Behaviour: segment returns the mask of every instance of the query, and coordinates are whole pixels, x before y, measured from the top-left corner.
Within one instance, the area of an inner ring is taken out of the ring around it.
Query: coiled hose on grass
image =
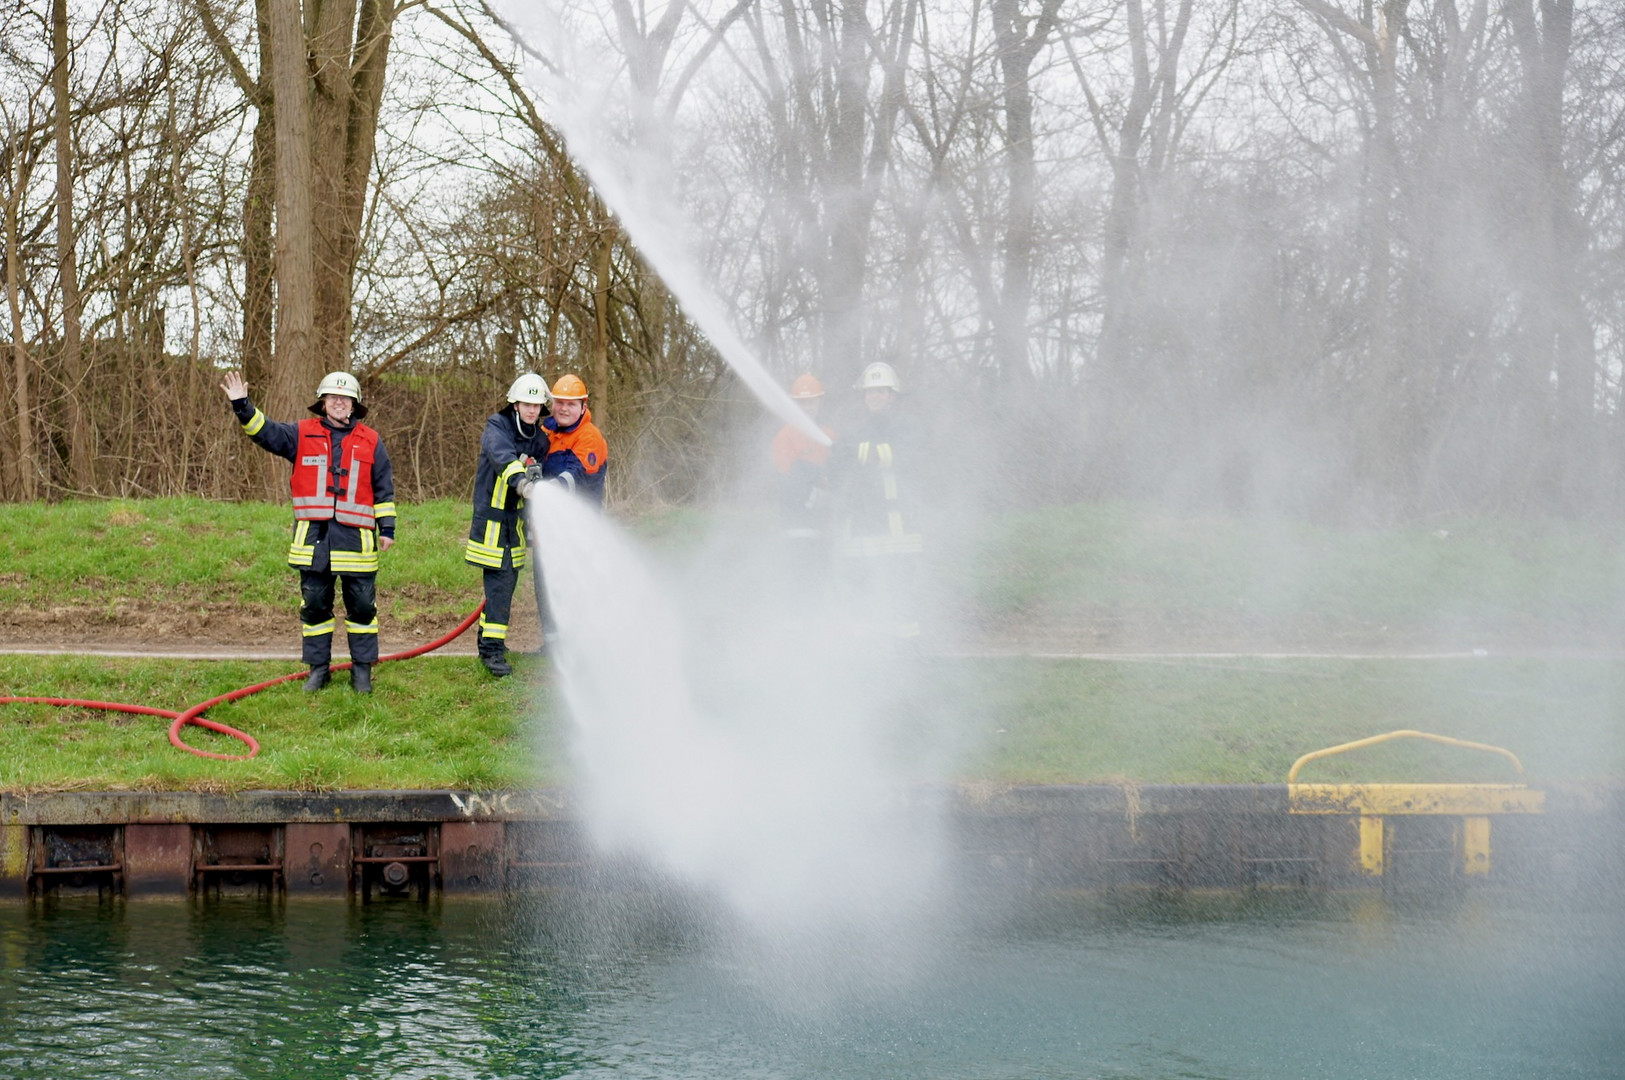
[[[207,700],[180,712],[138,705],[81,699],[46,697],[0,697],[0,704],[39,704],[96,709],[162,717],[172,720],[168,733],[169,741],[177,748],[201,757],[231,761],[252,759],[261,749],[253,737],[231,726],[206,718],[203,714],[214,706],[247,697],[278,684],[306,677],[307,671],[299,671],[238,689]],[[189,745],[181,737],[181,729],[190,724],[232,737],[249,748],[245,754],[223,754],[199,749]],[[378,663],[406,660],[440,648],[466,632],[481,615],[484,605],[483,600],[456,628],[436,640],[414,648],[380,657]],[[353,664],[346,662],[332,666],[333,671],[348,670]]]

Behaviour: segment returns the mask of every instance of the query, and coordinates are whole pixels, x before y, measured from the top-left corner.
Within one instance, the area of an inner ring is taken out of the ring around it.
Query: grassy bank
[[[1507,748],[1520,758],[1532,783],[1625,783],[1625,662],[1596,659],[1503,659],[1487,658],[1437,660],[1192,660],[1139,662],[1018,659],[976,662],[963,676],[981,697],[984,725],[963,774],[1003,782],[1051,783],[1124,779],[1145,783],[1264,783],[1284,781],[1293,762],[1304,753],[1392,730],[1411,729]],[[1497,756],[1407,739],[1309,764],[1304,780],[1513,780],[1516,774]]]
[[[1300,753],[1392,729],[1411,728],[1508,747],[1524,759],[1532,779],[1619,782],[1625,775],[1625,668],[1611,657],[1625,638],[1625,567],[1607,529],[1570,523],[1463,521],[1381,531],[1338,531],[1274,520],[1182,518],[1110,503],[1006,516],[934,546],[970,644],[1053,653],[1101,648],[1237,652],[1284,647],[1326,652],[1415,647],[1488,650],[1487,657],[1455,660],[1209,660],[1114,662],[1027,658],[936,660],[910,722],[925,745],[955,744],[958,780],[994,782],[1279,782]],[[378,695],[358,699],[341,686],[311,698],[292,684],[217,710],[214,717],[252,732],[266,748],[253,763],[210,763],[169,748],[161,720],[31,706],[0,711],[0,787],[276,788],[433,787],[483,788],[561,782],[570,775],[546,661],[522,661],[532,678],[493,682],[469,659],[430,657],[380,668]],[[287,507],[181,499],[8,506],[0,513],[0,636],[21,643],[72,630],[76,640],[160,645],[184,640],[295,647],[296,579],[284,564]],[[460,558],[467,512],[460,500],[401,506],[401,541],[386,557],[379,588],[386,651],[448,627],[479,599],[479,575]],[[279,664],[0,657],[0,694],[83,697],[179,708],[289,669]],[[772,528],[770,514],[675,510],[627,522],[662,560],[702,559],[719,597],[733,558]],[[1314,766],[1320,778],[1501,778],[1499,762],[1414,743]],[[236,752],[237,744],[194,731],[194,744]]]
[[[1625,782],[1624,663],[1600,660],[1126,662],[1012,659],[934,659],[909,730],[919,752],[949,744],[957,748],[952,779],[992,783],[1263,783],[1283,781],[1294,759],[1308,751],[1393,729],[1410,728],[1507,747],[1522,759],[1532,784]],[[484,789],[570,782],[567,734],[546,661],[519,657],[520,678],[491,681],[470,658],[424,658],[377,669],[377,692],[370,699],[350,694],[342,673],[324,693],[305,696],[294,682],[216,710],[210,716],[251,733],[265,748],[252,762],[208,762],[169,747],[165,720],[42,706],[9,706],[0,719],[0,788],[254,789],[431,788]],[[227,690],[284,673],[286,664],[0,656],[0,687],[21,696],[67,696],[180,708]],[[1315,763],[1304,779],[1387,780],[1507,780],[1514,776],[1499,757],[1408,742]],[[192,745],[235,754],[239,743],[188,728]]]
[[[263,645],[271,641],[297,646],[298,578],[285,562],[292,515],[285,504],[232,503],[186,498],[9,505],[0,508],[0,550],[8,554],[0,569],[0,639],[18,644],[34,641],[105,641],[118,644],[200,641]],[[462,559],[470,511],[461,500],[400,505],[397,545],[381,557],[379,619],[390,648],[408,638],[413,644],[449,629],[481,599],[480,573]],[[690,511],[675,510],[641,517],[630,524],[654,546],[682,549],[704,530],[707,518]]]
[[[477,669],[473,659],[431,657],[376,668],[376,692],[370,697],[352,694],[344,672],[322,694],[306,695],[295,681],[213,710],[210,717],[245,731],[261,743],[261,754],[248,762],[213,761],[178,751],[166,740],[169,720],[86,709],[28,705],[5,706],[0,714],[0,788],[11,790],[67,788],[158,790],[417,788],[487,789],[557,782],[561,760],[547,716],[547,674],[539,661],[516,657],[522,677],[497,682]],[[207,698],[289,672],[288,664],[0,656],[0,685],[6,695],[65,697],[146,705],[178,711]],[[239,741],[189,726],[184,739],[199,749],[236,755],[244,750]]]
[[[1184,634],[1198,638],[1230,636],[1326,646],[1395,644],[1616,647],[1625,640],[1625,545],[1617,530],[1600,524],[1552,520],[1451,519],[1386,529],[1334,529],[1285,519],[1188,517],[1125,504],[1087,504],[1002,517],[977,543],[976,609],[1014,625],[1090,624],[1123,638],[1145,642]]]
[[[1138,505],[1088,504],[1006,515],[931,544],[960,616],[984,635],[1027,644],[1058,638],[1073,646],[1144,648],[1236,644],[1315,648],[1470,647],[1613,648],[1625,641],[1625,544],[1604,526],[1558,521],[1453,520],[1382,530],[1338,530],[1278,519],[1181,517]],[[295,580],[284,561],[290,516],[283,504],[164,499],[7,505],[0,514],[0,631],[15,640],[56,628],[93,628],[127,638],[180,632],[200,639],[253,640],[286,627],[297,598]],[[469,510],[460,499],[401,505],[399,542],[384,558],[379,594],[384,626],[433,629],[464,613],[479,599],[479,575],[461,560]],[[729,545],[755,545],[771,533],[771,514],[680,509],[642,515],[626,523],[651,547],[676,558],[695,551],[726,563]]]
[[[0,577],[0,607],[93,607],[112,614],[122,606],[161,598],[179,608],[202,610],[234,606],[286,609],[295,578],[285,562],[292,514],[285,505],[263,503],[227,503],[191,498],[8,505],[0,515],[0,546],[9,553]],[[470,574],[460,555],[468,524],[466,508],[448,501],[401,507],[399,531],[402,542],[386,556],[386,580],[394,589],[383,598],[403,616],[422,610],[440,615],[456,613],[469,592]]]

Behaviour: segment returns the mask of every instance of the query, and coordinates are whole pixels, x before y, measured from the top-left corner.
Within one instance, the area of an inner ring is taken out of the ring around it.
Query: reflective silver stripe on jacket
[[[375,527],[375,510],[373,505],[361,503],[357,500],[357,490],[359,483],[359,472],[357,456],[360,439],[350,443],[350,453],[346,462],[347,472],[347,486],[343,497],[335,501],[335,515],[341,523],[368,528]]]
[[[295,496],[292,500],[296,520],[326,520],[333,517],[331,495],[323,494],[314,496]],[[316,454],[302,454],[295,464],[295,469],[312,468],[316,471],[317,482],[314,486],[320,492],[328,492],[327,474],[330,458],[327,452]]]

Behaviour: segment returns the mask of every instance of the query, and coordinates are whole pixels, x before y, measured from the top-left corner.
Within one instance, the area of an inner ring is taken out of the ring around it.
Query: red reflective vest
[[[379,437],[374,429],[359,423],[343,434],[340,445],[341,471],[337,477],[329,466],[333,431],[325,426],[321,418],[313,417],[297,422],[298,438],[290,483],[295,518],[302,520],[336,520],[351,526],[375,528],[375,518],[372,473]]]

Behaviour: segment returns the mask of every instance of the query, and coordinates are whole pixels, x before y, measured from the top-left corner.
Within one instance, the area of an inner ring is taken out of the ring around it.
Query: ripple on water
[[[0,908],[0,1076],[345,1078],[351,1076],[533,1079],[549,1077],[1220,1077],[1608,1077],[1625,1057],[1625,918],[1610,908],[1556,912],[1533,905],[1462,902],[1409,911],[1366,900],[1141,906],[1064,900],[944,933],[902,973],[862,971],[875,956],[830,940],[824,961],[799,973],[753,971],[773,950],[741,947],[714,927],[619,903],[614,920],[589,918],[566,900],[539,907],[470,901],[346,908],[328,904],[64,905]],[[820,992],[789,992],[795,975],[833,981]]]

